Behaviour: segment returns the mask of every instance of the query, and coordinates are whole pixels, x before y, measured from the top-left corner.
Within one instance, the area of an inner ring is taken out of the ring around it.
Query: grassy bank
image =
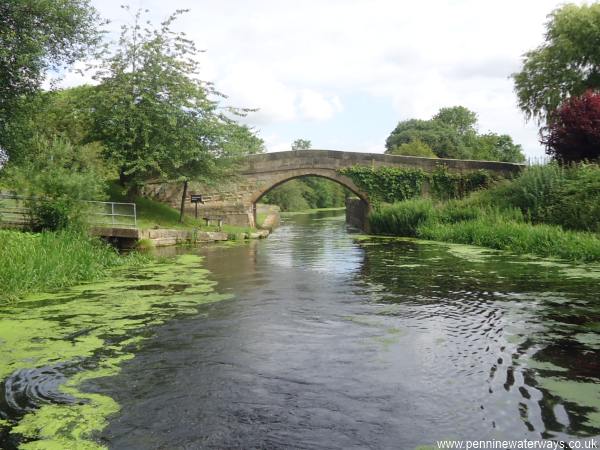
[[[249,233],[257,230],[249,227],[241,227],[229,225],[223,225],[220,230],[216,225],[205,226],[203,218],[196,219],[189,215],[185,215],[183,222],[179,222],[180,211],[166,204],[145,197],[139,196],[132,199],[128,199],[121,192],[121,188],[116,184],[112,184],[109,188],[109,193],[110,201],[121,202],[131,202],[136,203],[138,228],[147,229],[155,228],[186,229],[198,228],[204,231],[222,231],[232,235],[243,233]]]
[[[584,261],[600,261],[600,167],[592,165],[583,165],[567,168],[551,165],[531,168],[514,180],[504,182],[485,191],[477,192],[464,199],[441,202],[428,199],[414,199],[393,204],[381,205],[369,216],[371,231],[376,234],[415,237],[424,239],[476,245],[517,253]]]
[[[82,282],[94,280],[107,276],[112,268],[126,265],[141,264],[146,258],[135,253],[122,257],[111,247],[99,240],[76,231],[46,232],[37,234],[6,230],[0,230],[0,252],[2,259],[0,266],[0,303],[15,299],[26,294],[62,288]]]

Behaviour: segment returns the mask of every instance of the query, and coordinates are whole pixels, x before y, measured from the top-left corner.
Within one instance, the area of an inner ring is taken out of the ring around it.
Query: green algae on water
[[[579,407],[583,407],[588,410],[585,414],[585,424],[594,428],[600,428],[600,384],[570,380],[554,377],[540,378],[540,386],[561,399],[566,402],[575,404]]]
[[[158,263],[122,272],[119,277],[110,281],[80,285],[58,293],[33,295],[11,305],[0,308],[0,376],[4,379],[18,370],[65,364],[79,369],[59,389],[77,400],[74,404],[47,404],[36,410],[26,414],[19,420],[10,418],[0,423],[0,427],[9,428],[11,433],[23,437],[20,449],[99,449],[104,447],[93,440],[93,436],[105,427],[109,416],[118,412],[119,406],[113,399],[105,395],[86,392],[80,387],[85,381],[117,374],[123,362],[134,357],[135,347],[147,336],[149,327],[159,325],[176,316],[195,314],[199,305],[223,300],[227,297],[214,292],[214,282],[207,279],[208,271],[201,267],[201,257],[193,255],[182,255],[166,263]]]

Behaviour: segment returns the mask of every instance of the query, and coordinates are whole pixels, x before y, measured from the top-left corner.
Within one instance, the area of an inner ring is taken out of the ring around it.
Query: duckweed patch
[[[600,428],[600,385],[591,383],[580,382],[573,380],[568,380],[556,377],[540,378],[540,383],[541,387],[547,390],[552,394],[567,402],[577,405],[579,409],[584,409],[585,425],[596,429]]]
[[[0,436],[6,432],[25,449],[99,449],[104,447],[94,440],[94,435],[105,427],[109,416],[119,411],[119,405],[107,395],[86,392],[80,385],[87,380],[115,375],[123,362],[134,357],[136,346],[150,335],[149,329],[177,316],[195,314],[199,305],[223,300],[227,297],[214,292],[214,282],[207,279],[208,271],[201,267],[201,257],[193,255],[182,255],[168,263],[156,263],[134,270],[128,270],[109,282],[99,282],[76,286],[59,293],[33,295],[0,309],[0,377],[5,380],[20,369],[41,367],[63,363],[76,371],[58,389],[78,400],[72,404],[44,404],[40,408],[14,416],[0,409]]]

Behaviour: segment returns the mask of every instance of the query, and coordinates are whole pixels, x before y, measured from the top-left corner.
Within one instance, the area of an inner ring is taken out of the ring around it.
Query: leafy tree
[[[399,122],[386,141],[386,153],[395,154],[413,154],[417,156],[432,156],[427,154],[427,149],[422,144],[430,149],[435,156],[443,158],[490,160],[494,161],[519,162],[524,160],[521,146],[514,144],[510,136],[491,133],[481,135],[477,131],[477,114],[464,107],[455,105],[455,107],[443,108],[430,120],[411,119]]]
[[[350,193],[342,185],[327,179],[321,177],[311,176],[300,178],[298,181],[304,184],[307,188],[303,194],[310,208],[326,208],[344,206],[346,197]]]
[[[59,229],[81,224],[86,209],[81,200],[97,200],[103,198],[106,185],[106,170],[100,152],[100,146],[93,144],[82,146],[74,146],[65,138],[57,138],[49,139],[43,136],[36,136],[32,141],[32,150],[27,160],[16,165],[12,160],[2,172],[3,180],[16,192],[30,198],[28,202],[36,229]]]
[[[457,131],[459,135],[463,135],[476,132],[477,117],[476,113],[463,106],[456,106],[452,107],[447,107],[441,108],[437,114],[433,118],[433,120],[446,124]]]
[[[224,128],[223,140],[222,145],[224,152],[224,154],[233,156],[238,155],[253,154],[265,152],[264,140],[257,136],[255,130],[245,125],[240,124],[234,121],[229,121]]]
[[[519,107],[523,110],[528,118],[537,118],[540,122],[551,116],[561,103],[571,96],[581,95],[588,89],[600,89],[600,2],[587,5],[566,4],[550,13],[546,28],[545,41],[537,48],[524,54],[523,66],[520,72],[513,74]]]
[[[38,90],[48,70],[57,70],[83,57],[89,49],[99,41],[100,35],[98,29],[100,25],[99,16],[88,0],[3,0],[0,5],[0,145],[9,151],[12,158],[19,149],[10,139],[14,132],[5,131],[8,125],[28,102],[22,98]]]
[[[306,150],[311,149],[312,145],[311,141],[310,140],[300,139],[296,139],[292,144],[291,149],[294,150]]]
[[[505,134],[501,135],[490,132],[489,133],[477,136],[476,141],[473,159],[489,160],[505,162],[515,162],[519,163],[525,161],[525,156],[521,145],[515,144],[510,136]]]
[[[563,103],[553,116],[543,136],[542,141],[546,146],[546,152],[557,160],[563,162],[570,162],[586,160],[596,160],[600,158],[600,94],[588,91],[583,95],[571,98]]]
[[[299,180],[291,180],[275,188],[266,194],[261,200],[262,202],[266,203],[279,205],[282,211],[299,211],[309,209],[311,208],[304,195],[307,191],[307,186]]]
[[[254,136],[250,129],[237,124],[227,113],[242,114],[250,110],[221,109],[213,97],[222,96],[211,85],[198,79],[199,66],[197,61],[198,51],[193,42],[180,33],[171,30],[171,25],[185,10],[178,10],[156,28],[152,28],[149,22],[142,28],[141,12],[137,12],[133,25],[124,27],[116,51],[104,60],[96,78],[101,82],[94,100],[94,132],[90,138],[103,142],[108,157],[118,165],[121,184],[127,186],[131,195],[147,180],[152,179],[183,183],[181,215],[189,181],[195,180],[209,183],[219,179],[232,168],[232,157],[247,153],[243,144],[250,143],[251,151],[259,151],[263,142]]]
[[[447,124],[434,120],[429,120],[409,119],[411,120],[401,121],[386,140],[386,153],[390,153],[403,144],[408,144],[414,141],[418,140],[429,146],[438,157],[449,158],[462,158],[466,156],[463,140],[456,130]]]
[[[405,143],[404,143],[393,149],[389,153],[394,155],[415,156],[434,158],[437,158],[437,156],[429,146],[417,138],[415,140]]]
[[[93,120],[94,106],[92,102],[97,88],[89,85],[84,85],[76,87],[44,93],[45,98],[40,104],[37,111],[33,116],[35,131],[46,136],[57,135],[68,138],[72,144],[83,144],[91,141],[90,135],[93,128]]]

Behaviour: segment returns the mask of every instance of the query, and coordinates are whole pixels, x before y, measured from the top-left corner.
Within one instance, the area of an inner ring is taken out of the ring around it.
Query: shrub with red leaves
[[[554,114],[547,129],[547,133],[542,138],[542,142],[546,147],[546,153],[550,155],[557,160],[566,163],[587,160],[600,160],[600,93],[588,91],[583,95],[571,98],[563,103]]]

